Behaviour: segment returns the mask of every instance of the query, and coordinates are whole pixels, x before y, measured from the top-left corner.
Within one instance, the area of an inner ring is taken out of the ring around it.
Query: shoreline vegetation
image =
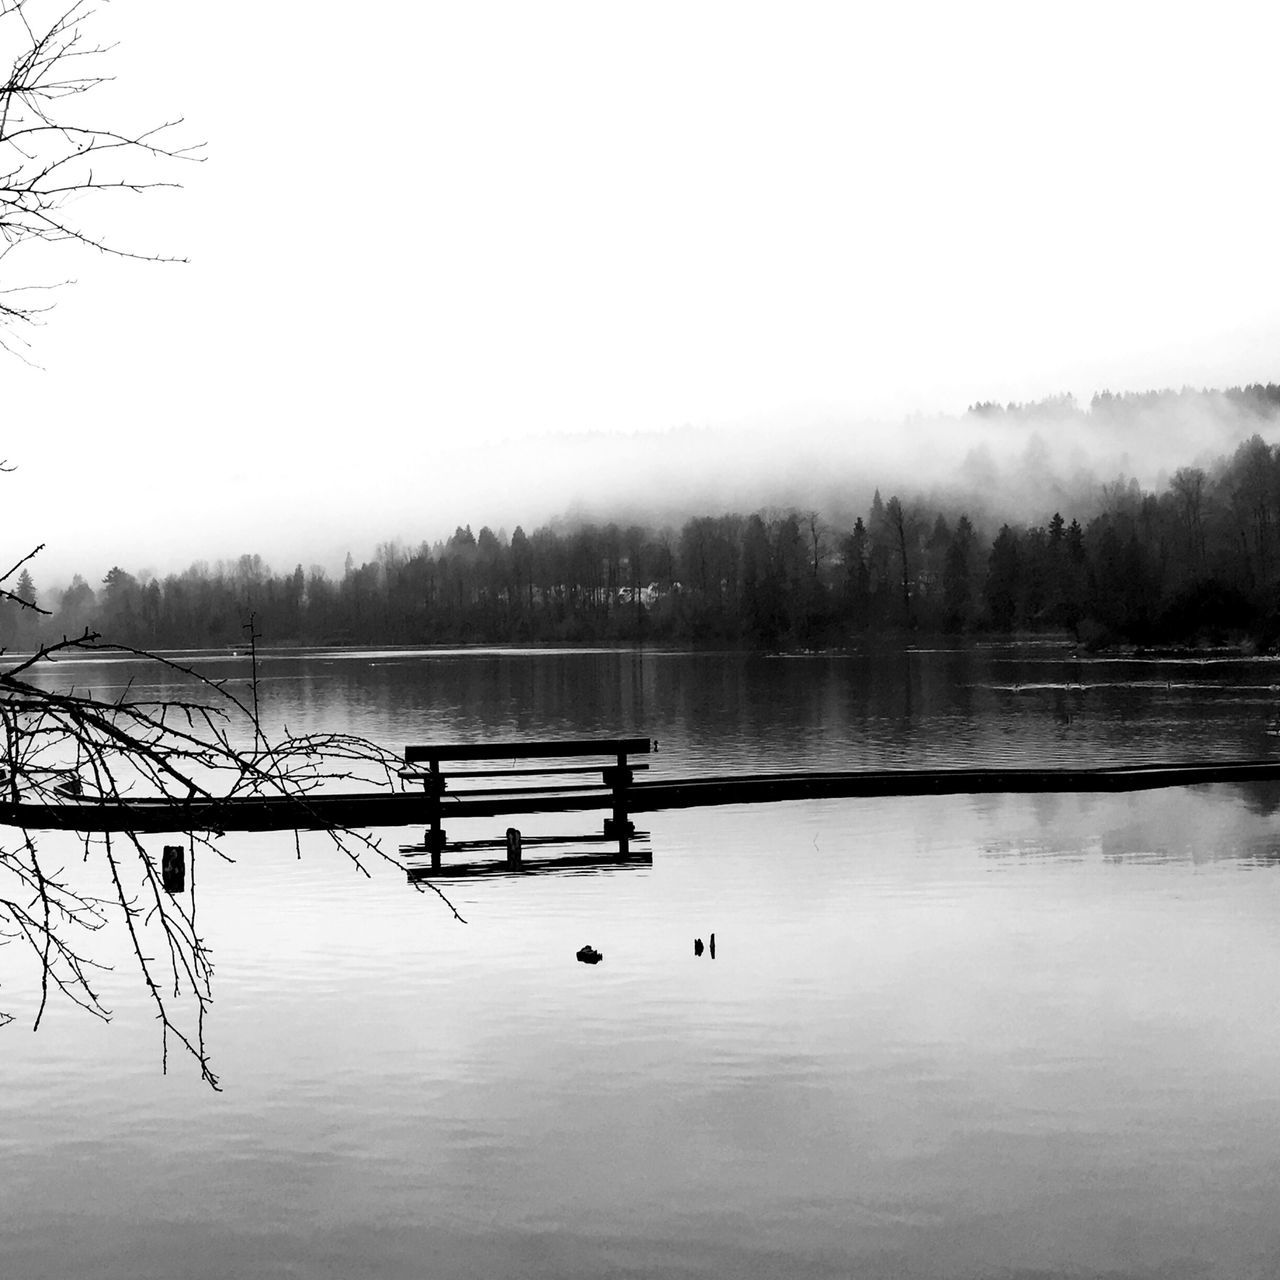
[[[791,509],[695,516],[678,527],[565,520],[527,532],[460,527],[447,540],[409,550],[394,542],[380,545],[374,559],[332,576],[318,568],[275,574],[257,554],[212,567],[203,563],[161,578],[113,567],[95,588],[77,574],[69,587],[40,596],[29,567],[23,569],[15,594],[48,610],[46,616],[0,601],[0,647],[18,651],[90,629],[140,649],[236,647],[250,618],[262,645],[540,644],[646,642],[788,650],[841,649],[876,640],[900,644],[933,635],[997,638],[1066,636],[1082,650],[1230,647],[1247,654],[1280,648],[1280,449],[1255,433],[1212,467],[1180,466],[1163,487],[1146,491],[1132,478],[1099,485],[1084,519],[1069,510],[1048,510],[1042,523],[1015,524],[956,499],[875,494],[867,513],[836,523],[819,511]],[[1266,425],[1280,417],[1280,385],[1266,384],[1225,391]],[[1140,411],[1151,397],[1209,393],[1149,393],[1094,401],[1093,412]],[[969,412],[989,416],[1006,410],[977,404]]]

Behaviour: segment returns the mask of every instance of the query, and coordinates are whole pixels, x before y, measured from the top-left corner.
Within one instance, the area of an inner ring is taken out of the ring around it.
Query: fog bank
[[[458,525],[527,531],[555,519],[679,526],[689,516],[782,507],[820,511],[830,524],[847,526],[867,512],[874,490],[968,511],[976,522],[1043,522],[1055,511],[1085,520],[1097,510],[1101,485],[1122,476],[1160,487],[1179,466],[1211,464],[1256,432],[1271,442],[1278,433],[1277,404],[1257,395],[1188,391],[1094,398],[1084,405],[1066,396],[1025,406],[977,406],[960,413],[888,422],[852,421],[819,409],[779,420],[623,434],[550,434],[472,448],[464,438],[418,436],[392,450],[379,450],[377,425],[306,452],[274,453],[269,445],[238,461],[231,475],[174,473],[170,484],[152,485],[131,502],[109,499],[90,539],[69,525],[63,538],[57,513],[28,507],[28,521],[50,544],[31,569],[38,583],[56,584],[78,571],[94,582],[114,564],[163,576],[198,561],[217,562],[253,552],[277,569],[318,565],[337,574],[349,552],[357,563],[372,557],[379,542],[398,541],[409,548],[447,538]],[[50,480],[22,470],[2,482],[20,511],[35,487]]]

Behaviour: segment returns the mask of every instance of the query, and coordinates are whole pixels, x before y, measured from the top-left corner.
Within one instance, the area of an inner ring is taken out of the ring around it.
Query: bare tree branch
[[[33,654],[0,659],[0,789],[9,800],[71,805],[84,793],[117,802],[145,795],[177,802],[245,796],[285,796],[305,809],[310,794],[342,782],[395,789],[398,758],[361,738],[342,734],[267,734],[259,714],[255,635],[251,623],[252,697],[247,701],[186,663],[103,642],[94,632],[37,645]],[[195,928],[195,849],[226,858],[217,833],[187,832],[192,854],[191,890],[183,899],[164,890],[162,864],[136,834],[60,836],[42,847],[30,831],[0,828],[0,942],[24,945],[40,973],[35,1025],[40,1026],[55,992],[98,1018],[111,1018],[98,989],[108,938],[123,934],[161,1026],[163,1062],[172,1043],[195,1060],[205,1081],[217,1088],[206,1043],[206,1016],[212,1000],[213,965],[210,950]],[[0,0],[0,263],[9,274],[15,250],[29,244],[64,242],[128,259],[180,261],[111,240],[86,224],[85,215],[104,199],[176,186],[174,165],[201,159],[201,147],[179,142],[180,117],[139,131],[86,122],[81,113],[89,93],[109,79],[97,69],[109,48],[85,37],[94,10],[84,0]],[[154,663],[182,687],[182,696],[159,700],[134,697],[131,688],[108,700],[59,682],[58,661],[68,655],[127,655]],[[22,329],[38,323],[63,283],[0,282],[0,348],[25,359]],[[42,548],[37,546],[0,575],[0,608],[41,612],[25,568]],[[372,856],[390,858],[368,833],[329,827],[328,836],[365,876]],[[78,840],[79,864],[63,858],[69,838]]]
[[[11,799],[73,805],[82,794],[120,801],[146,794],[180,801],[249,795],[288,796],[305,806],[307,795],[337,783],[394,789],[399,758],[369,741],[345,734],[270,735],[258,715],[256,652],[249,700],[189,665],[126,646],[111,646],[90,633],[48,645],[0,670],[0,780]],[[93,982],[106,963],[95,959],[86,942],[108,926],[123,930],[161,1026],[164,1062],[171,1042],[195,1060],[205,1081],[217,1088],[205,1037],[205,1020],[212,998],[213,965],[207,945],[196,930],[194,878],[186,901],[164,891],[159,860],[135,833],[79,836],[83,863],[91,870],[70,878],[64,868],[47,866],[33,834],[24,830],[9,847],[0,842],[0,884],[7,875],[16,890],[0,897],[0,938],[24,940],[42,973],[37,1026],[55,990],[97,1017],[110,1018]],[[191,693],[163,700],[134,698],[128,689],[113,699],[51,686],[59,657],[73,654],[145,658],[185,683]],[[329,827],[330,841],[367,877],[371,855],[398,865],[369,833]],[[189,832],[190,845],[224,856],[217,833]],[[107,872],[107,892],[89,892],[82,881]],[[451,902],[431,885],[458,919]]]
[[[13,249],[34,242],[68,242],[114,256],[144,261],[173,262],[186,259],[131,247],[90,228],[85,220],[96,199],[115,193],[137,194],[181,185],[171,173],[175,163],[202,160],[203,145],[179,142],[181,116],[136,132],[72,118],[88,94],[111,78],[94,70],[111,46],[90,42],[84,33],[95,12],[85,0],[68,5],[37,0],[0,0],[0,165],[0,261]],[[14,336],[14,329],[37,324],[53,303],[38,301],[38,294],[61,287],[66,281],[17,283],[0,290],[0,347],[22,358],[26,341]]]

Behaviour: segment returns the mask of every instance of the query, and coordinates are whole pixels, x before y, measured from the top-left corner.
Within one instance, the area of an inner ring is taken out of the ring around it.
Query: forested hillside
[[[80,577],[39,603],[52,611],[43,618],[5,603],[0,611],[0,643],[13,649],[91,628],[114,640],[151,648],[239,645],[251,614],[263,643],[433,643],[648,640],[786,647],[846,644],[871,633],[1069,631],[1085,644],[1183,642],[1237,638],[1270,645],[1280,636],[1280,450],[1256,433],[1213,467],[1180,466],[1158,492],[1123,478],[1097,488],[1084,521],[1072,511],[1046,511],[1042,524],[1016,525],[954,507],[945,499],[876,494],[868,510],[848,523],[829,521],[822,511],[774,510],[696,517],[675,528],[564,521],[527,532],[463,528],[434,546],[382,545],[374,559],[332,576],[318,569],[273,573],[256,554],[213,567],[201,564],[162,579],[114,567],[93,586]],[[1274,422],[1280,388],[1270,384],[1231,392],[1263,419]],[[18,594],[40,598],[28,572]],[[981,404],[970,412],[988,415],[1008,410]]]

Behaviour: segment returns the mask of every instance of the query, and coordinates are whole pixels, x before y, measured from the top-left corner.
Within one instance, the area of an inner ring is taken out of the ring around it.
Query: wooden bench
[[[617,840],[619,856],[627,856],[634,829],[628,818],[627,794],[636,770],[648,769],[647,763],[630,763],[630,756],[649,753],[654,745],[648,737],[524,742],[500,742],[406,746],[399,776],[404,782],[420,782],[430,799],[430,828],[425,834],[423,852],[430,852],[432,868],[437,870],[448,839],[442,820],[447,802],[455,803],[461,812],[482,801],[502,801],[504,812],[537,812],[570,807],[593,808],[590,792],[598,795],[600,808],[610,808],[612,816],[604,821],[603,835],[579,839]],[[520,837],[513,842],[466,841],[467,848],[508,846],[508,863],[519,864]],[[532,763],[538,761],[585,760],[596,757],[597,763]],[[599,781],[559,780],[563,778],[583,779],[598,773]],[[456,780],[467,780],[464,790],[452,785]],[[507,785],[512,778],[523,779],[516,785]],[[535,836],[529,843],[543,842]]]

